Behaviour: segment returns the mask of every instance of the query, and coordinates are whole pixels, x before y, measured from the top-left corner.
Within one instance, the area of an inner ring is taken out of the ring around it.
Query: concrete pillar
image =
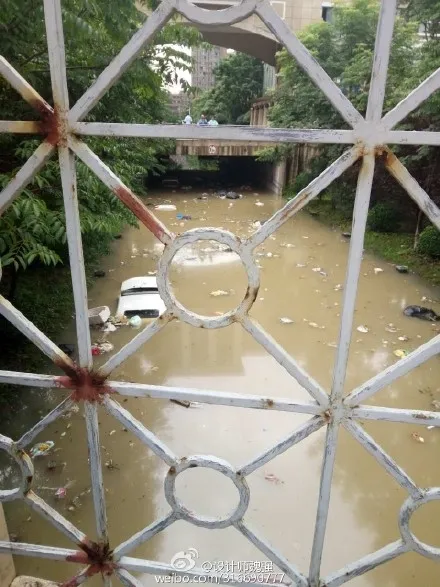
[[[12,555],[6,554],[0,554],[0,587],[9,587],[15,577],[15,569],[13,560]],[[9,537],[5,519],[2,505],[0,502],[0,541],[9,541]]]

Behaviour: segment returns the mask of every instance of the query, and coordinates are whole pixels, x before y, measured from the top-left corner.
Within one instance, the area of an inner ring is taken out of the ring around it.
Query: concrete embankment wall
[[[0,554],[0,587],[9,587],[11,584],[15,576],[15,569],[12,556],[8,554]],[[5,519],[2,505],[0,502],[0,541],[8,541],[9,537]]]

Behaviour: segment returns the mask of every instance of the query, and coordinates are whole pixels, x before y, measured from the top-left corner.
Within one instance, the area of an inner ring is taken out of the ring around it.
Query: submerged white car
[[[121,291],[116,312],[116,316],[125,316],[128,318],[137,315],[143,318],[156,318],[165,312],[166,307],[160,296],[157,285],[157,281],[155,277],[136,277],[123,281],[121,287]]]

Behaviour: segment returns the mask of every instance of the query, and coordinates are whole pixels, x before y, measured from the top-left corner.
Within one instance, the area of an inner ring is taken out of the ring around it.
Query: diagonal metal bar
[[[344,290],[343,306],[340,333],[334,371],[330,401],[333,409],[331,421],[328,428],[321,477],[315,530],[311,558],[309,577],[311,587],[318,587],[320,579],[320,570],[330,499],[333,471],[336,453],[339,426],[343,413],[341,400],[345,381],[353,321],[359,275],[362,260],[363,244],[375,165],[374,153],[370,152],[364,156],[359,176],[353,214],[352,239],[351,237],[347,272]]]
[[[120,568],[115,570],[116,576],[120,579],[121,583],[127,587],[145,587],[143,583],[142,583],[130,573],[126,569]]]
[[[115,193],[118,197],[133,213],[162,243],[168,244],[172,241],[174,237],[173,233],[168,230],[133,192],[110,170],[88,146],[74,138],[70,137],[68,142],[70,147],[77,155],[99,178],[109,189]]]
[[[21,449],[22,449],[29,445],[36,437],[42,431],[51,423],[71,408],[74,402],[70,398],[66,398],[28,431],[17,441],[16,446]]]
[[[346,151],[333,163],[283,207],[279,210],[260,228],[249,238],[248,242],[250,247],[254,248],[261,244],[290,218],[309,203],[309,202],[330,185],[333,181],[339,177],[358,160],[361,155],[360,147],[355,146]]]
[[[174,1],[167,0],[160,3],[157,9],[149,16],[144,24],[123,48],[120,52],[104,70],[93,84],[77,102],[70,111],[69,118],[70,123],[80,120],[86,116],[99,101],[108,89],[118,80],[140,53],[147,43],[151,40],[155,33],[163,27],[171,17],[174,11]]]
[[[0,553],[25,556],[55,560],[65,561],[70,557],[74,556],[79,552],[75,550],[50,546],[23,543],[0,541]]]
[[[397,482],[400,486],[406,490],[415,498],[421,496],[421,490],[409,476],[384,450],[359,424],[348,419],[345,419],[343,425],[353,436]]]
[[[22,97],[28,103],[38,112],[44,117],[48,115],[53,115],[54,110],[31,85],[26,81],[4,57],[0,55],[0,75],[4,77],[9,83]]]
[[[350,409],[350,414],[353,419],[381,421],[385,421],[397,423],[406,423],[427,426],[435,426],[440,427],[440,413],[431,411],[427,411],[403,409],[364,405]]]
[[[43,333],[6,299],[0,295],[0,313],[45,354],[60,368],[70,375],[76,368],[75,363],[63,352]]]
[[[308,583],[306,577],[280,553],[273,548],[265,539],[259,536],[249,528],[249,526],[242,520],[233,525],[255,546],[266,556],[294,581],[297,587],[307,587]]]
[[[407,192],[408,194],[436,227],[440,230],[440,210],[426,192],[412,176],[407,169],[389,149],[386,149],[386,156],[385,163],[386,167],[390,173]]]
[[[30,134],[43,134],[43,131],[41,127],[41,123],[33,121],[20,121],[0,120],[0,133]]]
[[[92,570],[91,566],[88,566],[83,569],[77,574],[73,577],[59,584],[59,587],[76,587],[84,583],[94,574]]]
[[[440,334],[433,338],[433,339],[422,345],[408,355],[387,368],[351,392],[345,399],[344,403],[348,406],[355,406],[366,401],[370,397],[400,377],[406,374],[440,352]]]
[[[316,403],[300,404],[286,398],[281,398],[216,391],[179,388],[167,386],[157,386],[153,385],[114,381],[109,381],[107,384],[113,391],[121,395],[136,397],[144,397],[160,399],[170,399],[218,405],[256,409],[262,409],[274,411],[282,411],[318,415],[323,413],[323,407]],[[1,371],[0,373],[0,383],[1,381]]]
[[[11,384],[17,384],[25,386],[48,388],[57,387],[58,385],[57,380],[57,376],[37,374],[22,372],[4,371],[0,369],[0,383]]]
[[[12,202],[30,182],[43,167],[55,151],[55,146],[44,140],[39,146],[6,186],[0,193],[0,214],[2,214]]]
[[[291,434],[271,448],[263,453],[253,460],[239,468],[238,474],[245,476],[250,474],[262,466],[266,464],[296,444],[297,444],[324,426],[326,422],[324,418],[317,416],[302,424]]]
[[[177,515],[173,512],[171,512],[158,520],[157,520],[142,530],[135,534],[115,548],[113,552],[113,558],[116,562],[123,556],[124,556],[160,532],[168,527],[178,519]]]
[[[149,430],[129,412],[123,408],[120,404],[106,396],[103,401],[106,410],[120,422],[138,438],[150,448],[152,452],[162,459],[168,466],[175,466],[178,458],[156,435]]]
[[[381,119],[386,87],[386,83],[392,38],[396,12],[397,0],[382,0],[379,19],[376,36],[374,54],[372,74],[366,114],[366,121],[378,123]]]
[[[309,374],[305,372],[289,354],[259,325],[257,321],[247,315],[242,321],[243,328],[283,367],[325,410],[328,405],[328,396],[324,390]]]
[[[78,529],[69,521],[31,490],[24,497],[25,502],[29,505],[56,528],[81,548],[84,545],[91,548],[92,544],[88,539],[85,534]]]
[[[98,373],[103,376],[107,377],[110,373],[136,352],[139,348],[170,322],[174,318],[167,312],[149,324],[137,335],[129,342],[125,345],[116,353],[103,365],[99,368]]]
[[[76,181],[76,174],[74,156],[68,151],[64,137],[59,146],[59,159],[66,221],[67,237],[75,307],[79,362],[81,367],[91,368],[92,363],[90,333],[88,319],[87,292],[82,245]],[[62,132],[69,107],[69,100],[67,84],[65,51],[61,4],[60,0],[44,0],[44,11],[53,97],[59,121],[59,132]]]
[[[355,562],[347,565],[342,569],[329,575],[324,579],[323,584],[327,587],[338,587],[348,582],[389,561],[410,550],[401,539],[397,541],[389,544],[373,553],[369,554]]]
[[[99,439],[99,427],[97,409],[97,404],[86,401],[84,404],[89,454],[91,478],[92,492],[94,504],[95,518],[99,542],[106,544],[108,541],[108,535],[106,509],[105,502],[105,492],[103,480],[101,456],[101,451]]]
[[[439,68],[433,73],[383,117],[382,124],[386,129],[390,129],[394,127],[400,122],[406,118],[406,116],[417,108],[431,96],[435,92],[440,88],[440,68]]]
[[[355,126],[364,120],[361,115],[340,89],[309,52],[287,25],[275,12],[268,2],[259,2],[256,7],[256,13],[276,37],[284,46],[297,62],[308,76],[325,95],[334,107],[341,115],[348,124]]]
[[[59,146],[59,159],[61,172],[68,244],[72,285],[74,297],[76,326],[79,361],[81,367],[91,368],[92,362],[90,330],[88,316],[88,302],[86,278],[84,262],[78,201],[74,155],[67,147]]]

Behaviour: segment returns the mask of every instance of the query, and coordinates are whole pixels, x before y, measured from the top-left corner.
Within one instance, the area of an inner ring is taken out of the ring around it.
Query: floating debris
[[[116,433],[116,429],[115,431],[114,429],[109,432],[109,436],[111,436],[115,434]]]
[[[230,292],[223,290],[215,290],[211,292],[210,291],[210,296],[215,297],[226,296],[230,295],[231,292],[229,291]]]
[[[301,263],[297,263],[296,266],[298,268],[303,268],[307,266],[306,264]]]
[[[113,350],[114,346],[112,343],[108,342],[98,342],[93,344],[91,348],[92,352],[92,355],[96,356],[110,352]]]
[[[182,406],[183,407],[187,408],[191,407],[191,402],[186,400],[182,400],[172,399],[170,401],[177,404]]]
[[[386,332],[395,333],[399,330],[391,323],[385,327]]]
[[[311,269],[313,270],[311,271],[316,272],[320,272],[322,271],[321,267],[315,267]]]
[[[402,265],[396,265],[395,268],[397,271],[398,272],[404,274],[408,273],[409,269],[408,270],[408,266]]]
[[[362,333],[367,333],[369,332],[369,328],[363,325],[361,325],[357,327],[357,331],[358,331]]]
[[[135,315],[131,317],[128,322],[129,325],[135,328],[139,328],[141,326],[142,322],[142,320],[140,316],[139,315]]]
[[[52,441],[46,441],[44,442],[38,443],[33,446],[30,451],[30,456],[33,458],[41,456],[44,456],[48,454],[54,446],[55,443]]]
[[[260,206],[258,207],[264,206],[264,203],[262,202],[257,201],[255,204],[256,206]]]
[[[421,436],[416,432],[415,432],[411,434],[411,436],[416,442],[423,443],[425,442],[424,438]]]
[[[408,351],[407,351],[403,349],[396,349],[393,353],[396,357],[401,358],[403,358],[408,355]]]
[[[163,205],[159,205],[155,206],[155,210],[162,211],[174,211],[176,210],[176,206],[171,204],[161,204]]]
[[[383,269],[379,267],[375,267],[374,270],[374,272],[376,275],[382,273],[384,270]]]
[[[283,324],[293,324],[294,322],[293,320],[287,317],[282,317],[278,320]]]
[[[398,339],[400,341],[405,342],[409,340],[409,337],[405,335],[403,336],[399,336]]]
[[[112,323],[107,323],[103,326],[102,331],[105,332],[113,332],[117,330],[117,326]]]
[[[433,400],[431,403],[432,407],[437,411],[440,411],[440,400]]]
[[[275,484],[282,484],[285,482],[272,473],[266,473],[264,477],[267,480]]]
[[[334,291],[341,291],[343,288],[342,284],[338,284],[334,287]]]

